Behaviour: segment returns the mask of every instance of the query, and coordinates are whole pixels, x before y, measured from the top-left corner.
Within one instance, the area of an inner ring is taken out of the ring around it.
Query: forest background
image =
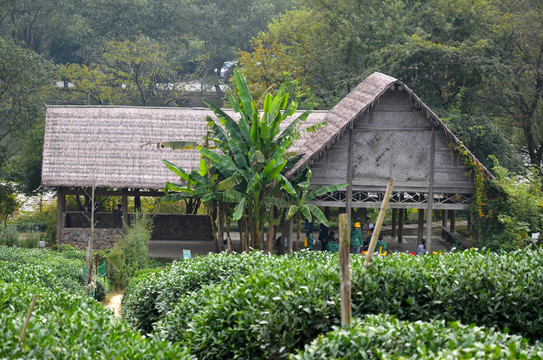
[[[40,186],[40,180],[45,104],[107,104],[167,106],[193,106],[204,97],[221,105],[225,97],[221,67],[226,61],[237,61],[236,66],[245,76],[255,99],[266,93],[274,93],[282,82],[302,109],[330,109],[369,74],[379,71],[402,80],[433,109],[484,165],[492,169],[495,159],[513,174],[524,174],[529,167],[539,177],[543,153],[543,3],[538,0],[252,0],[33,0],[0,0],[0,205],[0,215],[9,212],[15,190],[30,194]],[[205,85],[216,92],[196,94],[186,90],[189,84]]]

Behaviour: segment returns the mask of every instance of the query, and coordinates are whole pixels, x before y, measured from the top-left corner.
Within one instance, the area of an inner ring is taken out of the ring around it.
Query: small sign
[[[191,259],[191,251],[189,250],[185,250],[184,248],[183,253],[183,259]]]
[[[532,239],[537,240],[539,239],[540,233],[538,232],[534,233],[531,234]]]

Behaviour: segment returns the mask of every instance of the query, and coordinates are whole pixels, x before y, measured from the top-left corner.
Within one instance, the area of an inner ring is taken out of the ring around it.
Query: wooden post
[[[123,225],[122,223],[123,232],[126,232],[126,228],[128,224],[128,189],[124,188],[122,190],[122,215]]]
[[[405,209],[399,209],[398,216],[398,237],[397,239],[398,243],[402,243],[403,241],[403,233],[404,217],[404,213]]]
[[[134,203],[135,211],[137,212],[141,212],[141,198],[139,195],[139,189],[134,189],[134,194],[135,192],[134,199]]]
[[[434,188],[435,152],[435,127],[432,127],[431,136],[430,153],[429,176],[428,192],[427,205],[427,226],[426,247],[427,253],[432,254],[432,218],[434,195]]]
[[[391,238],[397,237],[396,236],[397,219],[398,213],[398,209],[392,209],[392,213],[391,230]]]
[[[60,186],[57,190],[57,212],[56,235],[56,239],[57,245],[60,245],[62,240],[62,230],[64,227],[64,216],[66,209],[66,200],[65,189]]]
[[[339,237],[340,241],[339,246],[340,285],[341,324],[343,328],[348,328],[351,324],[352,311],[351,304],[351,286],[349,262],[350,244],[350,225],[348,221],[348,214],[339,214]]]
[[[287,239],[287,250],[290,255],[292,252],[293,244],[292,233],[293,221],[293,217],[291,217],[287,222],[287,224],[285,233],[284,237],[285,235]]]
[[[417,243],[422,240],[424,232],[424,209],[418,209],[418,226],[417,239]]]
[[[441,211],[442,215],[442,226],[443,230],[442,231],[442,239],[445,240],[447,239],[447,233],[445,230],[446,226],[447,228],[447,222],[448,212],[447,210],[443,210]]]
[[[375,226],[371,240],[369,245],[364,264],[364,267],[367,268],[372,258],[382,225],[385,217],[395,180],[394,178],[391,178],[387,187],[386,191],[377,220]]]
[[[27,314],[27,315],[21,334],[19,339],[18,346],[21,346],[27,330],[29,322],[33,312],[37,298],[37,294],[36,293],[33,297],[30,308]]]
[[[352,159],[353,143],[354,123],[350,125],[349,133],[349,137],[347,167],[347,182],[348,184],[346,194],[346,213],[348,217],[347,222],[350,228],[351,224],[351,220],[352,188]]]
[[[455,219],[456,211],[454,210],[453,209],[450,213],[450,231],[451,233],[455,231]]]

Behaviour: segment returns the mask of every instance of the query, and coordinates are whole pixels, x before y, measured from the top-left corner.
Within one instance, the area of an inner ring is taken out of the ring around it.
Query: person
[[[326,251],[330,252],[331,253],[337,253],[339,250],[339,245],[337,240],[333,231],[331,233],[330,231],[329,237],[327,243]]]
[[[360,254],[360,252],[363,240],[362,235],[360,222],[356,222],[353,227],[350,238],[350,249],[351,253],[356,254]]]
[[[323,224],[320,225],[319,237],[318,239],[321,243],[321,250],[325,252],[326,248],[328,241],[329,236],[328,231],[329,230],[327,226]]]
[[[376,244],[376,248],[375,250],[381,254],[385,253],[387,249],[387,244],[384,240],[383,235],[380,234],[378,238],[378,240]]]
[[[371,221],[371,217],[366,217],[363,230],[362,232],[364,241],[363,242],[364,250],[367,250],[371,241],[372,234],[374,229],[374,225]]]
[[[312,251],[314,248],[314,239],[312,234],[312,230],[311,229],[307,231],[306,236],[306,240],[305,238],[306,244],[303,245],[306,245],[307,249]]]
[[[417,251],[417,255],[422,255],[426,254],[425,241],[424,239],[420,239],[418,244]]]

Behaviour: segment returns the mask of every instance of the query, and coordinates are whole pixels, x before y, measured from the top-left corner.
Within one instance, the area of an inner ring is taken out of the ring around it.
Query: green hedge
[[[370,315],[362,320],[355,319],[351,327],[345,330],[336,327],[334,331],[320,336],[310,344],[305,346],[304,350],[295,355],[290,356],[290,360],[353,359],[425,359],[543,359],[543,344],[538,343],[533,346],[529,344],[527,340],[519,336],[504,334],[493,329],[489,329],[473,326],[464,326],[455,321],[447,324],[443,321],[421,322],[413,322],[401,321],[392,316],[384,315]]]
[[[44,250],[31,250],[0,247],[0,358],[57,359],[75,359],[79,358],[114,359],[134,358],[151,359],[170,358],[189,359],[188,350],[159,339],[155,336],[144,338],[129,326],[113,316],[111,311],[95,301],[86,297],[82,284],[82,272],[81,261],[75,259],[72,253],[63,254]],[[38,295],[36,305],[31,318],[23,346],[19,347],[17,343],[34,294]]]
[[[243,273],[217,283],[210,282],[199,290],[192,291],[187,287],[185,296],[181,291],[178,303],[173,310],[165,312],[156,330],[163,338],[184,343],[201,359],[241,357],[266,358],[284,358],[289,353],[309,342],[318,334],[326,332],[339,323],[339,273],[337,256],[313,253],[293,256],[270,257],[268,261],[257,261],[248,276]],[[471,251],[433,256],[411,256],[400,254],[375,259],[367,271],[363,270],[363,257],[351,256],[353,315],[358,316],[383,313],[395,315],[402,320],[443,320],[503,329],[508,328],[513,333],[535,340],[543,339],[543,258],[543,251],[505,253],[500,255],[492,253]],[[205,276],[193,275],[200,287],[207,282]],[[209,269],[215,268],[215,258],[208,257]],[[167,282],[161,281],[164,293],[170,293]],[[174,300],[171,296],[168,301],[169,307]]]
[[[121,321],[113,316],[110,311],[98,303],[83,296],[70,294],[62,290],[27,284],[19,282],[11,284],[0,282],[0,354],[0,358],[55,359],[177,359],[189,359],[188,351],[177,345],[162,341],[155,337],[144,338]],[[33,294],[39,295],[22,346],[17,345]]]
[[[225,253],[219,254],[211,254],[205,257],[198,257],[188,260],[179,261],[160,271],[145,272],[131,281],[124,293],[122,304],[122,315],[125,320],[144,334],[152,331],[155,323],[169,313],[179,298],[200,288],[205,285],[225,281],[234,276],[242,276],[248,273],[259,264],[270,261],[270,257],[265,256],[261,253],[256,252],[252,254],[243,254],[229,255]]]

